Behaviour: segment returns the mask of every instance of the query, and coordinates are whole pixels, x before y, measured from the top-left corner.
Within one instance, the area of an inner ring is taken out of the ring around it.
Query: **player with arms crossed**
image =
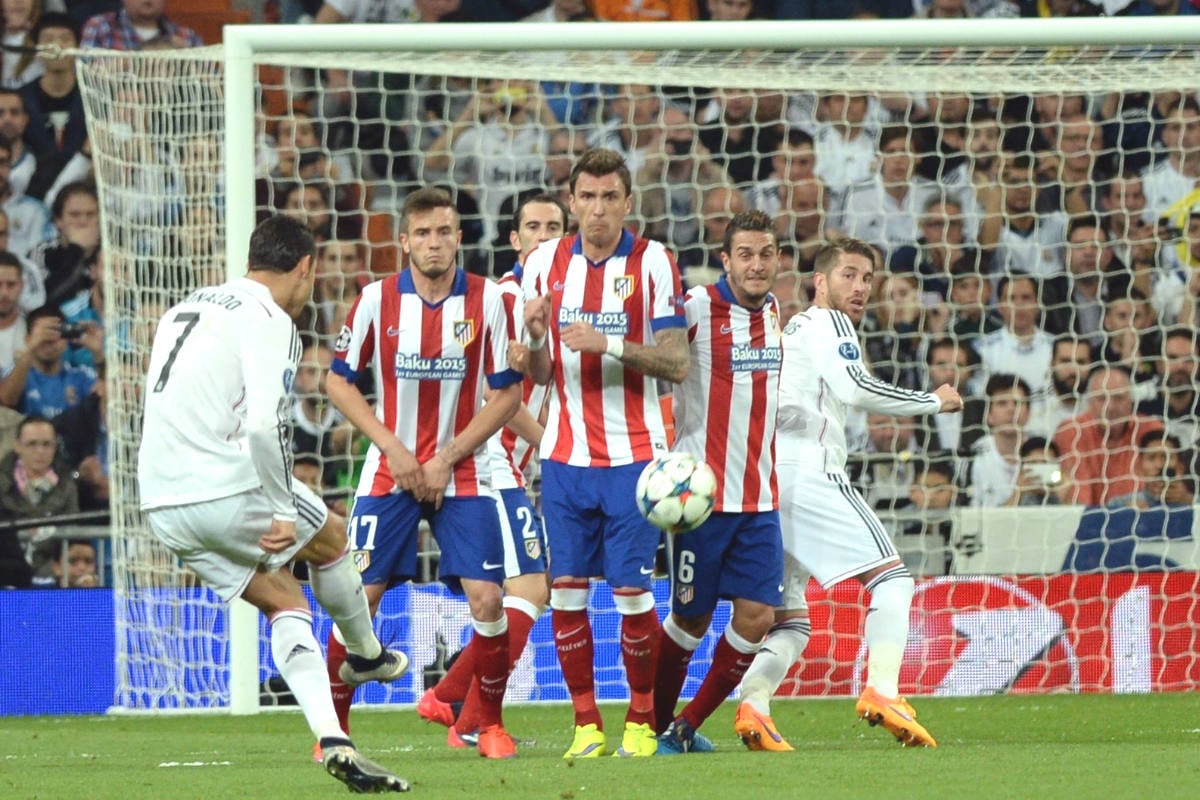
[[[774,463],[775,424],[782,356],[779,306],[771,292],[780,262],[771,218],[759,210],[737,213],[727,226],[720,254],[726,274],[714,285],[694,287],[685,300],[692,366],[686,379],[674,392],[676,439],[673,447],[709,464],[718,479],[714,513],[695,531],[671,537],[672,612],[663,622],[654,693],[661,754],[710,751],[713,746],[697,729],[738,685],[771,626],[775,609],[782,600],[783,554]],[[719,598],[732,599],[732,619],[716,647],[711,666],[694,697],[676,717],[674,710],[693,654],[707,631]]]
[[[492,487],[497,496],[505,563],[504,606],[509,628],[509,657],[513,667],[522,655],[531,629],[543,610],[549,596],[543,525],[526,492],[526,475],[534,450],[540,443],[544,428],[538,418],[547,398],[547,388],[526,379],[523,386],[523,403],[504,428],[488,440]],[[449,726],[448,745],[456,747],[471,745],[478,727],[478,686],[472,682],[475,642],[473,638],[436,686],[424,692],[416,710],[426,720]],[[523,326],[521,280],[524,260],[540,243],[562,236],[567,222],[567,211],[557,199],[547,194],[534,194],[521,201],[514,212],[510,243],[519,256],[515,267],[499,280],[515,326]],[[515,342],[510,346],[514,354],[526,348]],[[456,719],[452,704],[463,703]]]
[[[480,276],[467,274],[456,263],[461,237],[458,214],[449,193],[428,187],[407,195],[402,209],[401,244],[411,267],[365,287],[351,310],[337,340],[327,388],[331,401],[372,441],[359,484],[349,526],[351,545],[359,562],[372,615],[389,586],[417,576],[418,529],[422,518],[428,519],[440,548],[439,578],[466,593],[475,635],[474,676],[480,687],[478,752],[491,759],[516,756],[515,743],[502,726],[501,705],[509,674],[509,629],[502,605],[503,556],[495,498],[488,487],[491,472],[485,443],[514,414],[521,400],[521,374],[508,367],[507,351],[513,332],[499,286]],[[355,384],[362,369],[372,370],[379,399],[374,410]],[[328,660],[331,675],[343,653],[334,630],[329,641]],[[351,693],[341,693],[339,710],[348,716]]]
[[[663,245],[636,236],[622,227],[631,209],[632,178],[619,153],[599,148],[586,151],[573,167],[569,180],[570,207],[579,224],[579,234],[547,242],[530,255],[524,266],[525,320],[529,335],[530,375],[536,383],[551,384],[549,416],[541,445],[542,504],[551,556],[551,606],[556,648],[574,708],[576,734],[564,758],[597,757],[607,753],[607,740],[595,699],[593,634],[588,616],[589,576],[603,575],[613,589],[614,603],[621,617],[620,646],[631,698],[617,756],[652,756],[658,751],[654,723],[653,689],[659,627],[651,585],[660,533],[640,515],[633,500],[638,477],[647,462],[666,451],[666,438],[655,378],[678,382],[687,377],[689,362],[679,274]]]
[[[151,352],[138,471],[140,498],[152,532],[226,602],[240,597],[260,609],[270,622],[272,657],[323,748],[323,762],[328,772],[357,792],[408,791],[408,783],[359,755],[336,716],[308,602],[291,572],[280,568],[294,559],[307,560],[313,594],[340,627],[350,653],[341,675],[347,681],[396,680],[409,664],[404,654],[383,649],[374,632],[361,581],[348,552],[345,524],[305,485],[291,480],[290,390],[302,348],[293,320],[310,300],[315,274],[315,242],[300,222],[281,215],[262,222],[250,236],[248,276],[197,291],[167,312],[158,325]]]
[[[848,406],[891,415],[918,415],[962,410],[961,396],[950,384],[931,393],[902,390],[873,377],[863,362],[855,328],[864,315],[877,260],[873,247],[857,239],[841,238],[823,245],[814,258],[815,306],[793,317],[784,330],[777,441],[781,517],[786,558],[783,608],[777,613],[775,625],[744,678],[734,728],[749,749],[791,750],[770,719],[768,702],[792,665],[801,656],[811,631],[804,592],[808,570],[825,589],[852,576],[861,582],[871,595],[864,631],[867,648],[867,685],[855,706],[859,717],[883,726],[907,746],[937,746],[934,738],[915,720],[915,711],[898,693],[899,672],[907,640],[914,581],[899,558],[887,530],[849,482],[844,469],[846,460],[845,423]]]

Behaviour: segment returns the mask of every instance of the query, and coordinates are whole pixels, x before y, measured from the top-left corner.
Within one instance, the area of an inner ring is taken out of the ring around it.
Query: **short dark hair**
[[[64,322],[66,318],[65,314],[59,306],[54,304],[45,304],[34,309],[27,314],[26,318],[27,328],[32,330],[36,321],[42,318],[55,318]]]
[[[767,232],[774,238],[773,220],[769,215],[760,210],[751,209],[734,215],[727,224],[722,243],[722,252],[727,254],[731,253],[733,239],[736,233],[744,231]]]
[[[1007,288],[1010,284],[1020,280],[1027,280],[1031,282],[1034,288],[1035,295],[1040,299],[1041,295],[1041,283],[1038,277],[1030,273],[1020,270],[1009,270],[1002,275],[997,283],[996,292],[996,296],[998,301],[1002,299]]]
[[[1069,241],[1073,233],[1079,229],[1094,228],[1099,234],[1100,240],[1105,243],[1109,241],[1109,236],[1099,217],[1093,214],[1082,214],[1071,218],[1067,228],[1066,235],[1067,240]]]
[[[874,247],[865,241],[849,237],[838,237],[821,245],[814,256],[813,263],[814,272],[819,272],[828,276],[843,254],[852,255],[857,255],[867,258],[874,268],[878,266],[879,259],[878,254]]]
[[[23,266],[19,258],[14,254],[6,250],[0,250],[0,267],[11,267],[17,269],[20,276],[23,277]]]
[[[42,415],[36,414],[30,414],[22,419],[18,424],[16,431],[16,437],[19,441],[21,435],[26,428],[34,424],[44,424],[48,425],[53,429],[53,422],[48,418]]]
[[[978,366],[981,362],[980,358],[974,349],[965,341],[953,336],[943,336],[934,340],[928,345],[926,353],[926,366],[932,365],[932,356],[935,350],[945,347],[952,347],[965,354],[968,367]]]
[[[956,471],[952,455],[947,451],[933,451],[918,461],[917,476],[933,473],[943,476],[950,484],[955,485]]]
[[[563,202],[553,195],[542,191],[538,191],[523,195],[519,198],[514,210],[512,218],[513,231],[519,229],[526,206],[532,203],[551,204],[557,207],[561,214],[563,229],[566,230],[568,224],[569,213]]]
[[[1041,437],[1030,437],[1023,442],[1018,451],[1019,458],[1024,458],[1033,453],[1047,450],[1052,451],[1056,458],[1060,457],[1061,453],[1057,445],[1051,440]]]
[[[449,192],[439,187],[424,187],[413,192],[406,196],[402,207],[400,226],[401,231],[407,232],[410,219],[413,215],[427,212],[441,208],[449,208],[453,211],[456,222],[458,217],[457,207]]]
[[[1169,449],[1178,452],[1183,450],[1181,442],[1177,437],[1168,433],[1163,429],[1156,429],[1144,433],[1138,440],[1137,445],[1139,450],[1145,450],[1153,444],[1160,441],[1167,445]]]
[[[601,177],[616,173],[620,178],[627,196],[632,195],[632,177],[623,157],[619,152],[602,148],[590,148],[581,155],[572,168],[569,178],[568,185],[570,193],[574,193],[579,174],[587,174],[594,177]]]
[[[248,267],[251,271],[291,272],[306,256],[315,258],[316,244],[313,235],[301,221],[287,215],[277,214],[261,222],[254,230],[249,240]]]
[[[30,39],[35,45],[41,33],[48,28],[58,28],[70,30],[74,37],[76,46],[81,42],[81,24],[68,14],[60,12],[48,12],[44,11],[39,16],[30,32]]]
[[[94,184],[89,181],[74,181],[63,186],[55,197],[51,207],[52,218],[57,219],[61,218],[64,212],[66,202],[72,197],[79,194],[86,194],[99,203],[98,193]]]
[[[1009,373],[994,373],[989,377],[985,387],[984,394],[989,398],[1000,392],[1018,388],[1024,393],[1026,400],[1031,399],[1032,393],[1029,385],[1022,377]]]

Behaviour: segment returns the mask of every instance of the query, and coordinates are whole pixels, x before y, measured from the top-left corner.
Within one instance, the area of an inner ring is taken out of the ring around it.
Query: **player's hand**
[[[398,487],[402,490],[410,493],[419,500],[423,499],[424,489],[424,476],[420,464],[412,453],[410,452],[397,440],[392,447],[388,448],[384,453],[392,477]]]
[[[540,339],[546,335],[551,314],[551,303],[549,295],[528,300],[524,305],[524,322],[531,338]]]
[[[588,322],[579,321],[570,324],[560,330],[559,336],[561,343],[574,352],[602,354],[606,351],[608,342],[605,335],[600,333]]]
[[[961,411],[963,407],[963,401],[959,391],[949,384],[944,384],[933,391],[941,403],[939,413],[949,413]]]
[[[507,353],[508,366],[512,369],[524,373],[528,372],[529,361],[531,352],[527,346],[515,340],[510,340]]]
[[[425,494],[422,501],[433,503],[435,508],[440,508],[451,476],[452,466],[451,461],[440,452],[420,466],[424,474]]]
[[[260,548],[269,554],[281,553],[296,543],[295,522],[272,519],[270,531],[259,539],[258,543]]]

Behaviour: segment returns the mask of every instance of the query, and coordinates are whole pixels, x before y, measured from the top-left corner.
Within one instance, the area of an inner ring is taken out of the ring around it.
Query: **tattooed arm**
[[[575,322],[563,328],[560,332],[562,344],[574,351],[608,355],[619,359],[621,363],[648,376],[667,380],[676,383],[682,382],[687,376],[690,365],[690,356],[686,328],[668,328],[655,332],[656,344],[651,346],[607,336],[598,332],[587,322]],[[614,345],[614,341],[619,341],[620,345]]]

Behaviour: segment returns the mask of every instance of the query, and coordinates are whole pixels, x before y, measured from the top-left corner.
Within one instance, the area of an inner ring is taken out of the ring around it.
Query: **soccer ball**
[[[691,455],[683,452],[673,452],[650,461],[640,475],[636,489],[637,504],[642,515],[656,527],[674,534],[684,533],[699,527],[710,515],[715,504],[716,478],[712,470],[706,463],[698,461]]]

